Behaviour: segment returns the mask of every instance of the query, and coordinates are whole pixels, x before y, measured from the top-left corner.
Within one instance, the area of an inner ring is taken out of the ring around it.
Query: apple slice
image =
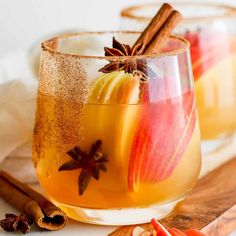
[[[148,104],[148,103],[136,106],[125,106],[116,122],[117,127],[116,150],[116,154],[117,160],[115,161],[117,166],[126,166],[128,163],[128,187],[132,192],[139,181],[146,182],[155,182],[164,180],[171,175],[187,147],[195,125],[196,116],[195,111],[195,105],[193,91],[189,91],[182,95],[174,98]],[[132,74],[126,73],[120,71],[106,74],[101,76],[94,81],[91,87],[89,99],[89,103],[102,104],[139,104],[139,81],[133,78]],[[130,157],[127,164],[127,151],[131,145]],[[97,115],[103,117],[106,115],[102,113]],[[131,136],[132,132],[134,132],[134,136]]]
[[[227,49],[229,46],[229,38],[227,34],[220,33],[216,32],[212,32],[201,31],[197,32],[188,32],[185,34],[185,38],[189,41],[191,46],[190,50],[191,54],[191,58],[193,62],[197,60],[205,54],[217,48],[222,48],[227,51]]]
[[[145,229],[139,226],[138,226],[134,228],[132,232],[132,236],[139,236],[143,233],[145,233]]]
[[[132,74],[126,73],[123,71],[117,71],[105,74],[104,74],[97,78],[92,84],[90,90],[88,101],[88,103],[101,104],[137,104],[139,100],[139,81],[135,79],[134,79]]]
[[[190,236],[206,236],[206,235],[197,230],[191,229],[185,231],[185,235]]]
[[[101,76],[94,80],[91,86],[88,101],[88,103],[99,104],[105,104],[109,103],[110,98],[113,91],[117,86],[121,79],[124,75],[124,72],[122,71],[120,72],[114,72],[101,75]]]
[[[99,130],[99,139],[102,133],[112,134],[110,140],[106,139],[104,145],[111,158],[110,162],[113,168],[119,170],[120,180],[127,187],[127,170],[129,153],[136,127],[137,127],[137,117],[139,117],[140,110],[139,101],[139,80],[134,78],[132,74],[121,71],[115,71],[117,72],[106,73],[95,79],[91,85],[88,101],[89,104],[101,104],[101,106],[96,106],[96,113],[91,115],[96,117],[96,125],[92,125],[93,119],[87,122],[87,125],[92,127],[92,131],[88,130],[87,133],[90,132],[92,137],[92,132],[96,133],[95,131]],[[115,122],[113,127],[108,130],[104,124],[105,121],[111,119]],[[102,104],[108,105],[108,104],[113,106],[103,106]],[[88,125],[88,122],[92,124]],[[90,112],[89,116],[91,116]]]
[[[230,38],[225,34],[217,34],[214,32],[203,32],[194,32],[193,33],[187,32],[185,36],[189,41],[191,45],[190,51],[191,53],[191,58],[193,66],[193,72],[195,80],[196,80],[210,67],[225,57],[230,55],[232,53],[236,52],[236,41],[234,38]]]
[[[195,127],[196,117],[194,92],[190,90],[181,96],[180,96],[145,105],[140,113],[139,123],[131,149],[128,173],[128,187],[130,191],[134,191],[137,187],[139,182],[146,182],[153,183],[165,180],[167,178],[172,174],[179,161],[189,144],[193,131]]]
[[[186,234],[179,230],[175,228],[171,228],[169,230],[168,228],[168,232],[172,235],[170,236],[186,236]]]
[[[139,81],[134,78],[132,74],[121,71],[116,71],[114,72],[102,74],[92,81],[89,88],[89,93],[87,105],[84,106],[84,112],[81,117],[83,122],[84,136],[83,140],[80,145],[86,151],[94,140],[102,139],[103,143],[103,152],[109,158],[108,168],[108,172],[112,173],[112,176],[119,176],[119,178],[109,178],[110,174],[103,176],[106,186],[103,186],[101,181],[101,188],[114,189],[114,191],[123,191],[127,186],[127,170],[129,153],[131,144],[135,131],[134,131],[137,125],[136,118],[139,114],[140,109],[138,104],[139,102]]]
[[[162,225],[157,221],[153,218],[151,221],[152,224],[155,230],[157,235],[160,236],[171,236],[171,234],[165,229],[163,225]]]
[[[197,101],[198,110],[200,125],[200,129],[202,132],[202,139],[206,140],[215,138],[225,132],[230,132],[234,129],[235,125],[235,116],[232,111],[235,106],[235,100],[234,100],[236,88],[235,78],[236,74],[236,54],[231,55],[231,56],[224,58],[216,63],[201,75],[200,79],[195,83],[195,89]],[[209,128],[209,124],[211,125]]]
[[[228,51],[229,49],[228,50],[223,48],[216,48],[209,51],[203,52],[202,51],[202,55],[195,61],[193,59],[193,65],[192,67],[195,80],[199,79],[201,75],[220,60],[221,60],[230,55],[230,51]]]

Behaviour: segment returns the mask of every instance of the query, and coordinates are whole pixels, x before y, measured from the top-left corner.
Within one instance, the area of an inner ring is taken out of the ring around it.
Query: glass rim
[[[236,7],[230,5],[217,3],[213,3],[195,2],[191,2],[181,1],[179,2],[168,2],[177,6],[184,6],[186,5],[200,7],[198,6],[203,6],[221,9],[225,9],[227,11],[222,14],[209,16],[200,16],[184,17],[182,21],[184,22],[202,20],[214,20],[218,19],[236,17]],[[135,11],[142,8],[147,7],[157,6],[161,6],[161,3],[145,3],[143,4],[139,4],[124,8],[120,13],[120,16],[124,17],[141,21],[150,21],[151,17],[144,16],[135,14]]]
[[[52,54],[57,55],[80,58],[87,59],[105,59],[111,61],[129,59],[134,59],[132,60],[138,59],[159,58],[167,56],[175,56],[181,54],[185,52],[190,48],[190,44],[188,40],[181,36],[173,35],[172,35],[168,38],[174,41],[179,41],[182,46],[178,47],[178,49],[171,50],[167,52],[162,52],[154,54],[146,54],[130,56],[103,56],[87,55],[83,55],[79,54],[62,52],[58,50],[53,49],[51,45],[55,45],[56,40],[57,40],[76,37],[84,35],[93,35],[114,34],[141,34],[141,32],[135,31],[83,31],[85,32],[71,33],[65,34],[54,37],[47,40],[41,43],[41,47],[42,51],[46,51]]]

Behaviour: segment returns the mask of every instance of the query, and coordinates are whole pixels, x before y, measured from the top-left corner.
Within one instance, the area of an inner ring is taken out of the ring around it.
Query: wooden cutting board
[[[193,228],[201,230],[204,233],[209,236],[226,236],[236,228],[236,157],[201,178],[198,183],[190,194],[182,204],[178,208],[174,214],[163,220],[160,222],[166,227],[175,227],[184,230],[184,229]],[[132,231],[135,226],[124,226],[111,233],[110,236],[130,236]],[[146,229],[152,229],[152,225],[150,223],[146,224],[140,225]]]

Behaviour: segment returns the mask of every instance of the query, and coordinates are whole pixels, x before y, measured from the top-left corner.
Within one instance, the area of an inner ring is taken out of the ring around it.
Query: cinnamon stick
[[[182,16],[178,11],[174,10],[172,6],[166,3],[164,3],[160,9],[140,36],[133,46],[133,48],[139,44],[142,44],[143,48],[142,49],[142,54],[149,54],[158,53],[158,50],[162,47],[164,42],[168,39],[172,31],[179,21],[181,20]]]
[[[164,43],[169,37],[170,36],[172,31],[179,21],[181,20],[182,16],[178,11],[174,10],[170,15],[162,26],[153,38],[153,40],[152,40],[144,51],[144,53],[148,54],[157,53],[157,51],[161,48]]]
[[[138,44],[142,44],[144,48],[145,49],[151,41],[153,38],[163,25],[173,11],[174,10],[172,6],[167,3],[164,3],[161,7],[159,11],[157,13],[153,18],[149,24],[144,30],[138,39],[135,43],[133,47]]]
[[[176,25],[180,20],[182,16],[178,11],[174,10],[172,6],[166,3],[164,3],[161,7],[159,11],[157,13],[153,18],[149,24],[144,30],[138,39],[135,43],[132,48],[132,50],[136,47],[142,45],[142,47],[139,53],[140,54],[151,54],[158,53],[159,49],[162,47],[165,42],[169,37],[172,31]],[[150,100],[149,99],[149,87],[148,83],[140,83],[140,95],[139,93],[140,101],[141,103],[145,103]]]
[[[47,199],[44,196],[37,192],[27,185],[19,181],[7,173],[0,170],[0,196],[1,196],[14,207],[23,213],[24,213],[41,228],[51,230],[58,230],[64,227],[67,222],[67,218],[66,214]]]

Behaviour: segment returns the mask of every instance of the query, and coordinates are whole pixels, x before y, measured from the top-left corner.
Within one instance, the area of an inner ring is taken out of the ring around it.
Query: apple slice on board
[[[173,98],[153,103],[147,104],[143,107],[143,111],[140,112],[139,123],[131,149],[128,173],[128,187],[130,191],[134,191],[137,187],[138,183],[143,182],[153,183],[165,180],[167,178],[172,174],[179,161],[189,144],[193,131],[195,127],[196,117],[194,93],[191,89],[184,94]]]
[[[168,231],[171,235],[172,236],[186,236],[186,234],[185,234],[181,231],[175,228],[172,228],[168,229]]]
[[[153,225],[154,229],[155,230],[157,235],[160,236],[171,236],[171,234],[157,221],[153,218],[151,221],[152,225]]]

